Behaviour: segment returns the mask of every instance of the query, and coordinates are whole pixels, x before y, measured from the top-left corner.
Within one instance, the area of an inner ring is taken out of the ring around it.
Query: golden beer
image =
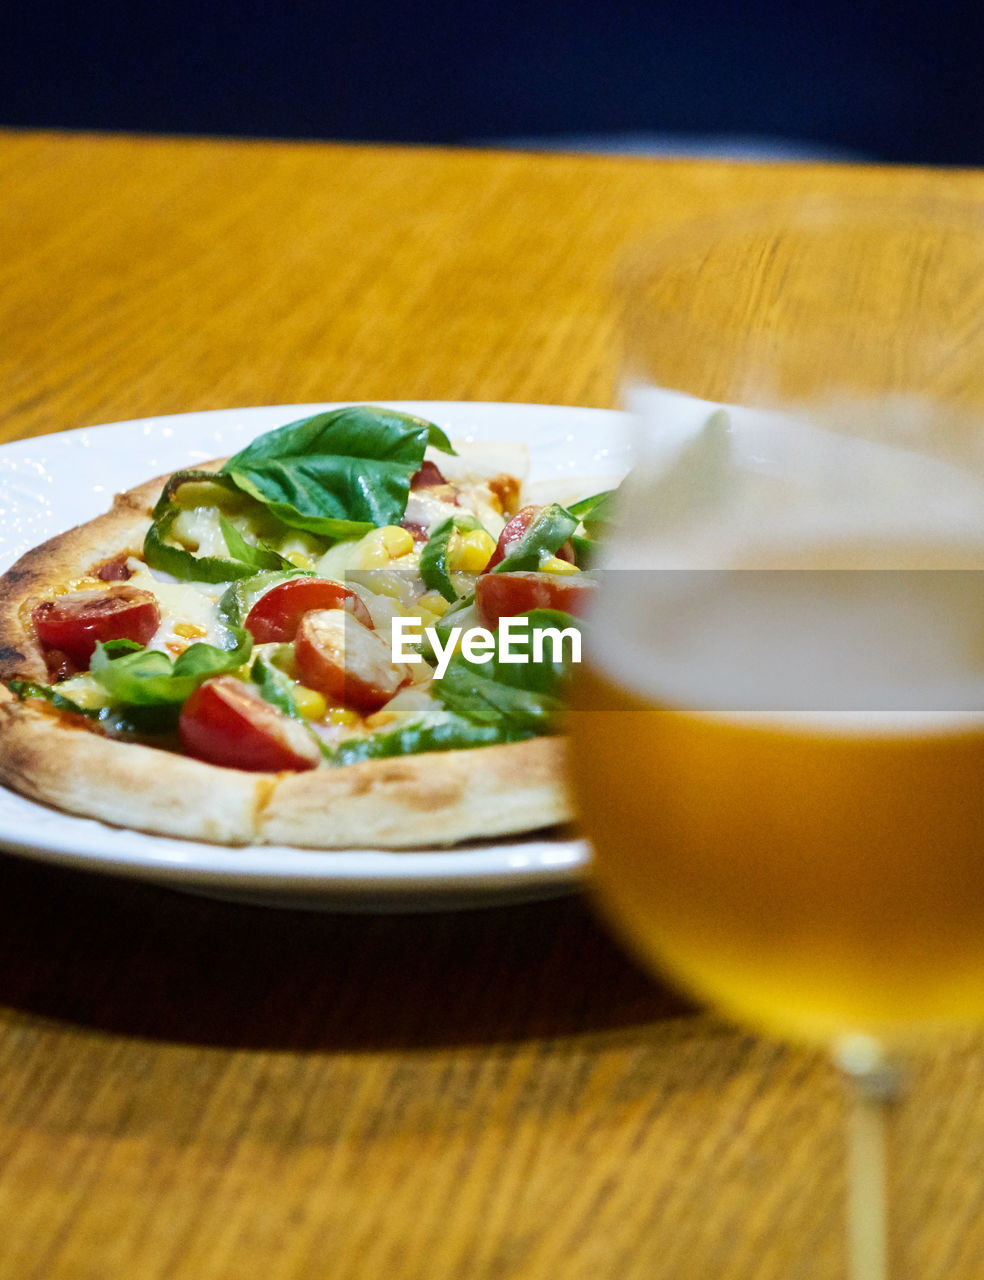
[[[984,1015],[984,717],[921,711],[746,716],[660,707],[657,693],[629,691],[596,665],[579,678],[569,719],[574,790],[595,852],[594,876],[602,904],[642,954],[695,994],[741,1021],[784,1036],[828,1043],[855,1032],[893,1041],[915,1030],[980,1021]]]

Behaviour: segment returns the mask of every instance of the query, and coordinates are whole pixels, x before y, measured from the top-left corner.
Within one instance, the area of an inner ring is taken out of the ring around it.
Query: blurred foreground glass
[[[886,1280],[904,1273],[886,1223],[883,1141],[899,1084],[898,1061],[920,1037],[984,1021],[984,233],[982,210],[968,205],[809,200],[692,225],[638,255],[625,273],[627,406],[637,414],[636,457],[605,558],[571,719],[575,795],[595,853],[595,881],[601,907],[645,959],[728,1016],[769,1034],[828,1046],[854,1086],[849,1249],[851,1280]]]

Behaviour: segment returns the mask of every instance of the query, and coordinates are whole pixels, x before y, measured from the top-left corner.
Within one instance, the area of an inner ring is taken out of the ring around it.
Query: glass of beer
[[[895,1280],[904,1267],[893,1239],[882,1155],[906,1056],[923,1038],[984,1022],[984,268],[984,210],[950,202],[815,199],[695,223],[640,252],[626,270],[625,398],[637,421],[634,468],[620,491],[571,710],[572,774],[581,821],[594,849],[594,885],[601,909],[645,962],[733,1020],[764,1033],[829,1048],[854,1090],[848,1250],[851,1280]]]

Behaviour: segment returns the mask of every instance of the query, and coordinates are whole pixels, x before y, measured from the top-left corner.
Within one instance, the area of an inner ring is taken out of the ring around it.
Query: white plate
[[[350,910],[421,910],[544,896],[573,889],[581,880],[589,857],[583,841],[551,833],[445,849],[393,853],[365,850],[315,851],[273,846],[238,848],[153,836],[59,813],[0,787],[0,848],[44,861],[134,877],[215,896],[271,904]],[[115,493],[159,474],[236,452],[259,433],[332,406],[309,404],[192,413],[116,424],[27,439],[0,448],[0,571],[45,538],[105,511]],[[614,411],[533,405],[435,402],[391,402],[389,406],[420,414],[457,439],[525,441],[531,448],[531,482],[580,476],[619,478],[628,467],[627,416]]]

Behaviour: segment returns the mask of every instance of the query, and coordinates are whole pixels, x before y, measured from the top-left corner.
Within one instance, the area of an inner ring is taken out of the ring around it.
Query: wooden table
[[[841,1087],[820,1057],[759,1042],[709,1019],[643,976],[612,942],[582,898],[431,916],[348,916],[241,907],[4,856],[0,864],[0,1276],[14,1280],[211,1280],[366,1277],[372,1280],[787,1280],[838,1275],[841,1264]],[[808,190],[971,192],[984,199],[984,174],[6,133],[0,143],[0,439],[110,421],[223,406],[343,399],[428,398],[612,405],[617,357],[612,271],[623,245],[703,210]],[[975,1043],[933,1054],[918,1073],[905,1125],[910,1218],[922,1275],[967,1280],[984,1274],[984,1057]]]

